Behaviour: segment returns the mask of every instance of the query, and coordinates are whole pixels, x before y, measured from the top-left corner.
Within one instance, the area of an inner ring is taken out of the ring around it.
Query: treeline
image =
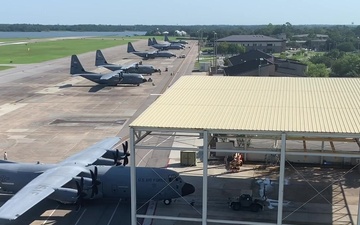
[[[287,22],[287,23],[279,25],[267,24],[269,25],[190,25],[186,26],[176,25],[100,25],[92,24],[70,25],[52,25],[30,24],[0,24],[0,31],[40,32],[43,31],[87,31],[112,32],[131,31],[142,31],[146,32],[146,35],[159,35],[166,30],[171,36],[175,35],[175,30],[184,31],[190,36],[196,38],[202,38],[211,41],[215,38],[214,32],[217,39],[233,35],[263,35],[276,37],[280,38],[279,35],[282,35],[281,39],[286,36],[288,47],[295,47],[291,45],[296,44],[293,35],[306,34],[309,41],[314,39],[317,34],[329,35],[327,39],[325,49],[336,49],[347,51],[353,51],[359,48],[360,38],[360,26],[330,25],[293,25]]]
[[[278,25],[270,24],[266,25],[190,25],[186,26],[176,25],[100,25],[92,24],[70,25],[52,25],[30,24],[0,24],[0,31],[40,32],[43,31],[96,31],[103,32],[140,31],[144,31],[151,35],[167,31],[172,35],[174,34],[175,30],[182,30],[187,32],[187,34],[193,37],[199,37],[201,34],[203,38],[210,40],[214,38],[214,32],[217,32],[217,38],[221,38],[232,35],[251,34],[258,35],[275,36],[281,34],[286,34],[287,39],[291,39],[293,35],[300,34],[309,34],[309,38],[311,38],[316,34],[325,34],[329,35],[330,39],[337,43],[346,39],[356,38],[360,36],[360,26],[318,25],[293,25],[289,23]]]
[[[360,56],[358,52],[351,53],[347,53],[343,51],[339,51],[338,49],[335,49],[323,54],[318,54],[313,56],[309,58],[309,62],[307,62],[308,66],[308,75],[316,77],[360,77]]]

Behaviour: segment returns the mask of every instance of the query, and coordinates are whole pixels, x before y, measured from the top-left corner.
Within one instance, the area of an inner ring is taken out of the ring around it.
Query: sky
[[[294,25],[311,24],[348,25],[352,24],[356,25],[360,25],[360,0],[238,0],[181,0],[177,1],[171,0],[60,0],[13,0],[0,4],[0,23],[57,24],[65,25],[82,24],[134,25],[138,24],[149,25],[247,25],[282,24],[289,22]]]

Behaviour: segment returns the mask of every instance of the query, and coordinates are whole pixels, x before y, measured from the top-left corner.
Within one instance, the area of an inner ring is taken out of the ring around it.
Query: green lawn
[[[78,39],[60,39],[56,41],[40,41],[32,43],[0,46],[0,64],[7,64],[9,63],[20,64],[37,63],[64,57],[74,54],[79,54],[105,48],[127,44],[127,42],[136,40],[152,38],[153,36],[143,36],[121,37],[115,36],[111,37],[107,36],[107,37],[80,38]],[[31,39],[0,39],[0,42],[13,42],[28,41]],[[154,36],[159,41],[163,41],[164,37],[162,36]]]
[[[63,40],[44,42],[37,42],[25,44],[15,45],[10,45],[0,46],[0,64],[6,64],[11,62],[17,64],[36,63],[45,61],[64,57],[69,56],[73,54],[78,54],[105,48],[126,44],[130,40],[126,39],[111,39],[105,38],[101,39],[93,38],[89,38],[87,39],[73,39]]]
[[[8,66],[0,66],[0,70],[4,70],[9,69],[14,67]]]
[[[199,62],[197,59],[194,66],[194,69],[199,69],[200,67],[200,63],[203,62],[213,62],[214,58],[212,55],[201,55],[200,58]]]

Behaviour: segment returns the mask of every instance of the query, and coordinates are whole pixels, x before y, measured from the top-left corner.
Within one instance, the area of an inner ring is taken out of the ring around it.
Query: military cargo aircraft
[[[170,43],[158,44],[160,43],[154,43],[151,39],[150,37],[148,40],[148,46],[154,47],[154,48],[162,50],[167,50],[170,45]]]
[[[76,55],[72,55],[71,60],[71,64],[70,73],[74,76],[80,76],[85,78],[96,83],[101,84],[112,86],[116,86],[118,84],[131,84],[139,86],[142,83],[147,82],[147,80],[141,74],[127,73],[121,70],[116,70],[112,72],[103,74],[96,73],[85,71],[78,58]]]
[[[130,53],[131,53],[143,58],[144,59],[153,59],[159,57],[163,57],[167,58],[176,57],[176,55],[171,52],[167,51],[151,51],[153,52],[145,51],[136,51],[131,43],[132,42],[128,42],[127,52]]]
[[[158,69],[155,69],[154,66],[150,65],[144,65],[137,63],[128,66],[112,64],[108,63],[100,49],[96,51],[95,66],[100,66],[108,69],[112,71],[121,70],[125,72],[126,73],[133,73],[146,74],[150,75],[155,72],[158,72]]]
[[[183,44],[188,44],[188,42],[184,40],[170,41],[167,35],[164,36],[164,41],[174,44],[176,43]]]
[[[121,139],[118,137],[111,137],[100,141],[82,151],[75,154],[56,164],[22,163],[0,160],[0,186],[2,192],[11,193],[15,193],[0,209],[0,223],[7,222],[16,219],[27,211],[46,198],[52,199],[64,204],[74,204],[81,206],[84,199],[126,199],[130,198],[130,167],[120,166],[119,161],[123,160],[123,165],[127,164],[129,155],[127,142],[122,144],[123,148],[123,152],[112,149]],[[150,199],[157,200],[163,200],[165,204],[170,204],[172,199],[191,194],[195,191],[194,186],[183,181],[178,172],[163,168],[137,167],[136,172],[137,181],[136,186],[137,199],[146,201]]]
[[[168,42],[162,43],[158,43],[154,37],[151,41],[150,37],[148,40],[148,46],[149,46],[162,50],[174,49],[178,50],[186,48],[185,47],[184,45],[178,43],[176,44],[172,44]]]

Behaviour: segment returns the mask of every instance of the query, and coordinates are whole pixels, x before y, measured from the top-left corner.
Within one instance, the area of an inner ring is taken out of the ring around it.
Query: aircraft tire
[[[165,205],[170,205],[172,202],[172,200],[170,199],[167,199],[163,200],[163,201]]]

